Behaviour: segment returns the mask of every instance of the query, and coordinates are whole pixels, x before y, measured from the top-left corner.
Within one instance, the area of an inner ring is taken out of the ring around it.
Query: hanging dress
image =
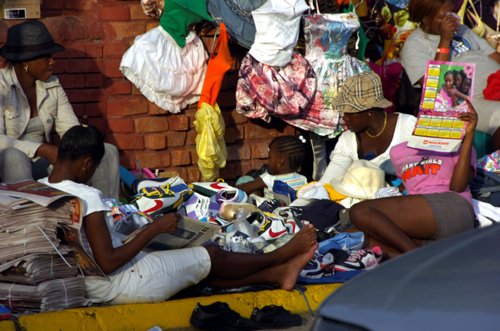
[[[343,131],[341,116],[343,115],[334,110],[333,105],[333,101],[337,95],[340,89],[348,78],[366,72],[372,72],[367,63],[350,56],[347,52],[347,44],[352,34],[357,31],[360,26],[357,16],[353,13],[346,13],[344,14],[315,14],[304,16],[304,31],[306,46],[306,53],[305,57],[311,64],[316,74],[317,80],[317,89],[321,92],[323,99],[324,111],[330,113],[331,117],[335,118],[333,125],[337,135]]]
[[[205,76],[207,55],[202,42],[190,29],[191,24],[204,20],[212,20],[206,9],[205,0],[166,0],[159,26],[137,37],[131,47],[124,53],[120,65],[120,70],[141,92],[147,99],[163,109],[172,113],[178,113],[189,104],[198,102]]]

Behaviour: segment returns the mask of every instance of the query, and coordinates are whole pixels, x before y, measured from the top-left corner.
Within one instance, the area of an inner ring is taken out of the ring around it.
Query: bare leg
[[[309,252],[311,248],[317,246],[316,236],[316,232],[313,226],[309,223],[286,244],[273,252],[266,254],[255,254],[235,253],[222,250],[220,248],[213,246],[206,247],[210,256],[212,265],[208,279],[216,279],[237,280],[247,277],[264,269],[280,265],[288,262],[294,258]]]
[[[317,243],[309,247],[308,251],[302,253],[297,256],[290,259],[286,262],[278,265],[262,269],[259,271],[242,278],[236,279],[208,278],[207,282],[209,285],[224,288],[232,288],[239,287],[251,284],[267,283],[278,284],[283,290],[292,290],[296,283],[299,273],[311,258],[312,258],[317,247]]]
[[[399,252],[403,253],[418,247],[417,243],[412,239],[429,239],[433,237],[436,232],[436,223],[431,209],[424,197],[417,195],[412,196],[394,197],[364,201],[353,206],[350,210],[350,217],[352,222],[359,230],[364,232],[366,236],[380,245],[382,249],[395,253]]]

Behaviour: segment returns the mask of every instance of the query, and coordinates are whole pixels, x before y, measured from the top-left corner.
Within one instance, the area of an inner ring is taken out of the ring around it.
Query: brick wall
[[[199,180],[200,176],[196,163],[194,116],[196,109],[194,105],[182,112],[174,115],[166,112],[147,100],[119,71],[119,65],[122,55],[137,36],[158,25],[157,21],[148,18],[143,14],[139,0],[130,1],[108,0],[44,0],[42,4],[42,20],[50,30],[55,40],[66,47],[65,51],[56,55],[55,73],[64,87],[78,117],[87,116],[90,123],[106,133],[106,140],[116,145],[120,149],[121,163],[129,169],[144,167],[175,170],[188,182]],[[251,121],[234,111],[234,93],[237,77],[237,67],[226,75],[219,101],[226,124],[226,141],[228,149],[227,167],[221,171],[222,178],[233,179],[251,169],[260,167],[268,157],[267,147],[270,140],[280,134],[292,134],[296,131],[287,125],[266,125],[261,121]],[[18,22],[12,21],[0,21],[0,43],[5,41],[7,27]],[[245,51],[240,49],[235,56],[241,58]]]

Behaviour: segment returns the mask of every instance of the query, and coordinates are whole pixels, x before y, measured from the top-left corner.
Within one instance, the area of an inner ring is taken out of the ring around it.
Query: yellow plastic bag
[[[227,152],[226,145],[224,140],[225,124],[217,103],[213,107],[206,103],[202,103],[195,115],[194,125],[197,132],[196,140],[196,150],[199,158],[198,165],[204,181],[213,181],[219,178],[219,169],[226,166]]]

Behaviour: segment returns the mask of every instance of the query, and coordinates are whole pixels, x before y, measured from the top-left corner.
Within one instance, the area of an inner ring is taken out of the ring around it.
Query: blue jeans
[[[40,158],[34,162],[24,153],[17,149],[13,148],[8,148],[0,151],[0,177],[2,182],[9,183],[13,183],[29,179],[39,179],[48,176],[51,170],[49,161],[44,158]],[[119,154],[117,148],[113,145],[105,143],[105,152],[102,160],[88,184],[102,191],[104,197],[109,198],[119,198]]]

